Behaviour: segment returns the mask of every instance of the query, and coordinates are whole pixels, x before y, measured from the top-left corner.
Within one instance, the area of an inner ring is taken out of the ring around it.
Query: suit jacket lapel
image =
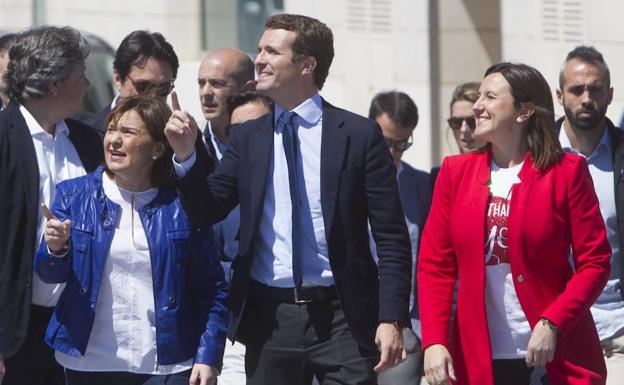
[[[339,117],[333,107],[324,101],[323,106],[322,129],[321,158],[321,205],[322,207],[326,239],[329,240],[338,196],[340,179],[342,172],[346,149],[348,144],[348,135],[341,129],[344,123],[343,119]]]
[[[537,175],[542,172],[533,168],[533,164],[529,151],[524,157],[524,163],[518,175],[520,183],[512,186],[510,207],[509,212],[508,221],[509,237],[508,244],[515,245],[510,250],[509,258],[511,259],[515,255],[523,255],[521,236],[523,223],[529,199],[531,195],[535,179],[540,175]]]
[[[16,104],[10,104],[7,109],[11,108],[11,112],[6,111],[13,114],[10,125],[9,133],[13,138],[12,142],[16,144],[18,155],[22,164],[24,179],[23,177],[25,191],[28,195],[26,202],[29,214],[37,216],[39,197],[39,172],[36,154],[31,135],[27,125]]]

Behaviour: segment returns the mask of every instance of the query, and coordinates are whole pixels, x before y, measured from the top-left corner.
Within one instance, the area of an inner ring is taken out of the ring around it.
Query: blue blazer
[[[227,316],[227,288],[221,266],[215,253],[211,227],[195,228],[191,226],[174,189],[161,187],[155,199],[138,211],[149,245],[153,278],[158,362],[163,365],[179,363],[194,357],[196,363],[207,364],[220,370],[225,340]],[[35,262],[35,271],[46,282],[67,282],[48,327],[45,340],[53,349],[78,357],[85,353],[97,309],[97,302],[103,271],[113,237],[115,225],[119,221],[120,207],[105,196],[102,186],[102,166],[95,173],[59,183],[51,210],[61,220],[72,220],[69,253],[64,259],[48,254],[46,242],[40,243]]]
[[[321,203],[331,268],[344,312],[353,336],[361,348],[375,352],[374,335],[379,321],[395,321],[403,325],[409,325],[408,307],[410,291],[411,271],[410,243],[405,223],[397,186],[396,171],[379,126],[373,121],[323,102],[321,157]],[[250,269],[265,196],[265,190],[273,149],[274,127],[274,109],[272,113],[233,128],[229,138],[228,149],[214,173],[208,179],[205,168],[211,166],[205,162],[197,162],[184,178],[177,181],[183,204],[192,221],[198,224],[214,223],[222,219],[240,202],[240,253],[233,263],[229,332],[230,337],[234,338],[240,321],[250,280]],[[368,219],[378,245],[379,265],[375,264],[369,247],[368,232]]]

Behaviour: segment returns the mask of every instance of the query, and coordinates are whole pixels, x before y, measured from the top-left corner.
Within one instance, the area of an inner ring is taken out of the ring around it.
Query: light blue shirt
[[[321,185],[320,181],[322,130],[322,98],[316,93],[291,111],[297,114],[293,123],[298,135],[300,152],[298,160],[300,185],[303,192],[301,210],[303,241],[302,256],[303,286],[329,286],[334,284],[334,279],[331,271],[321,203]],[[290,196],[288,169],[284,150],[281,130],[276,129],[273,135],[274,145],[265,188],[265,198],[257,236],[254,245],[255,254],[252,261],[250,275],[252,279],[267,285],[277,287],[295,287],[292,269],[292,206]],[[178,177],[183,177],[196,161],[195,154],[181,164],[174,162],[174,167]],[[284,109],[276,103],[275,108],[274,127]]]
[[[293,124],[298,136],[300,152],[297,164],[302,194],[301,214],[303,239],[302,256],[303,286],[328,286],[334,283],[329,261],[321,203],[320,177],[322,129],[322,99],[317,93],[292,110],[296,114]],[[259,233],[255,243],[255,256],[252,261],[250,274],[252,279],[271,286],[282,287],[294,287],[292,267],[292,212],[287,161],[283,146],[282,127],[278,127],[273,134],[274,148],[267,178],[263,211],[259,226]],[[285,109],[276,103],[274,118],[274,126]]]
[[[613,158],[613,148],[609,134],[606,128],[598,144],[588,158],[573,149],[564,129],[564,121],[559,136],[559,140],[564,151],[575,153],[586,159],[592,179],[607,233],[607,237],[612,250],[611,265],[611,275],[602,293],[591,308],[592,315],[595,321],[597,330],[601,341],[611,339],[624,334],[624,303],[619,291],[619,284],[620,264],[618,259],[619,245],[617,222],[617,215],[614,191]]]

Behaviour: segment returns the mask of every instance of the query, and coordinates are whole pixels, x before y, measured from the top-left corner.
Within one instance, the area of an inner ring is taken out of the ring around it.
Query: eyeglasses
[[[130,75],[126,75],[135,89],[139,94],[143,94],[154,91],[158,96],[165,97],[173,90],[174,86],[173,80],[167,83],[155,84],[150,81],[146,80],[137,80],[133,79]]]
[[[408,149],[413,143],[413,138],[411,134],[410,137],[404,140],[396,140],[386,137],[384,137],[385,140],[389,148],[393,148],[398,151],[402,152]]]
[[[465,121],[471,130],[474,130],[476,126],[475,118],[473,117],[464,117],[466,118],[458,117],[452,117],[448,119],[447,120],[447,121],[449,125],[453,130],[457,130],[461,129],[463,121],[464,122]]]

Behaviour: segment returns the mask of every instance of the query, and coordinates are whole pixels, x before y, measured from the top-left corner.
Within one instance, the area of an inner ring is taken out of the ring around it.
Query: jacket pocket
[[[168,236],[172,248],[172,252],[175,260],[179,261],[184,260],[189,258],[191,254],[191,234],[190,230],[176,230],[168,232]]]

